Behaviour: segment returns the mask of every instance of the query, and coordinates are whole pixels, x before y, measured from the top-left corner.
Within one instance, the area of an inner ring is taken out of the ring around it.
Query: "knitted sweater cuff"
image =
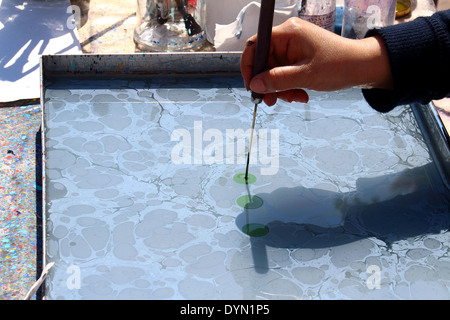
[[[431,18],[418,18],[413,21],[383,28],[370,30],[365,37],[379,35],[384,41],[388,52],[394,86],[394,90],[372,89],[363,89],[363,94],[368,103],[375,109],[381,112],[388,112],[398,105],[402,105],[414,102],[418,102],[426,104],[439,94],[439,90],[442,85],[442,78],[438,77],[430,77],[432,73],[436,74],[436,70],[444,71],[442,64],[443,59],[438,55],[442,52],[438,39],[445,37],[446,31],[448,37],[448,32],[443,24],[440,25],[440,20]],[[445,91],[445,87],[441,90]]]

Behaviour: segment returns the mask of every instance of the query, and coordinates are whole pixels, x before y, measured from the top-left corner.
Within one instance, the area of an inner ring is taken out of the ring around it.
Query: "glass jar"
[[[334,33],[335,29],[336,5],[336,0],[301,0],[300,3],[299,12],[298,16],[302,19],[308,21],[317,25]]]
[[[205,26],[206,24],[206,15],[205,0],[137,0],[137,24],[134,33],[134,40],[140,49],[151,51],[182,51],[193,50],[199,47],[205,42],[206,38]]]

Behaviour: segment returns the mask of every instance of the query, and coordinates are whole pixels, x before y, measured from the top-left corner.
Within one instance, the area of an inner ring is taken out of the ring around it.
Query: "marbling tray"
[[[358,89],[327,93],[310,92],[310,103],[304,104],[279,102],[275,107],[259,106],[250,168],[251,184],[242,184],[253,106],[239,73],[239,53],[44,56],[42,60],[42,92],[44,167],[45,263],[54,262],[45,285],[45,299],[385,299],[450,298],[450,279],[448,190],[446,186],[445,155],[437,157],[427,145],[433,138],[426,106],[399,107],[387,114],[379,114],[368,106]],[[416,117],[428,134],[425,139]]]

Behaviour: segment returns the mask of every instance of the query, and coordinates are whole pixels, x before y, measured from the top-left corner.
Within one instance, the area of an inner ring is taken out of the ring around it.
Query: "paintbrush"
[[[252,77],[264,71],[267,69],[272,31],[273,20],[275,4],[275,0],[262,0],[261,4],[257,34],[257,38],[253,68],[252,73]],[[251,97],[252,102],[255,103],[254,108],[252,125],[249,144],[246,169],[245,174],[245,180],[248,181],[248,173],[250,160],[250,156],[253,139],[253,135],[257,110],[257,105],[262,102],[263,94],[252,92]]]

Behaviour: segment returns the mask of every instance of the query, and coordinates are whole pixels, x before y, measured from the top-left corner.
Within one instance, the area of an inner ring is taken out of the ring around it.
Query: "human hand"
[[[326,91],[339,90],[357,86],[384,88],[388,89],[392,87],[392,79],[387,52],[381,39],[377,37],[371,37],[357,40],[344,38],[331,32],[298,18],[291,18],[282,24],[273,28],[268,66],[268,70],[252,78],[252,72],[257,38],[256,34],[249,38],[241,56],[241,71],[246,88],[257,93],[264,93],[264,102],[270,106],[274,105],[278,98],[290,102],[296,101],[306,103],[308,99],[308,95],[305,89],[320,91]]]

